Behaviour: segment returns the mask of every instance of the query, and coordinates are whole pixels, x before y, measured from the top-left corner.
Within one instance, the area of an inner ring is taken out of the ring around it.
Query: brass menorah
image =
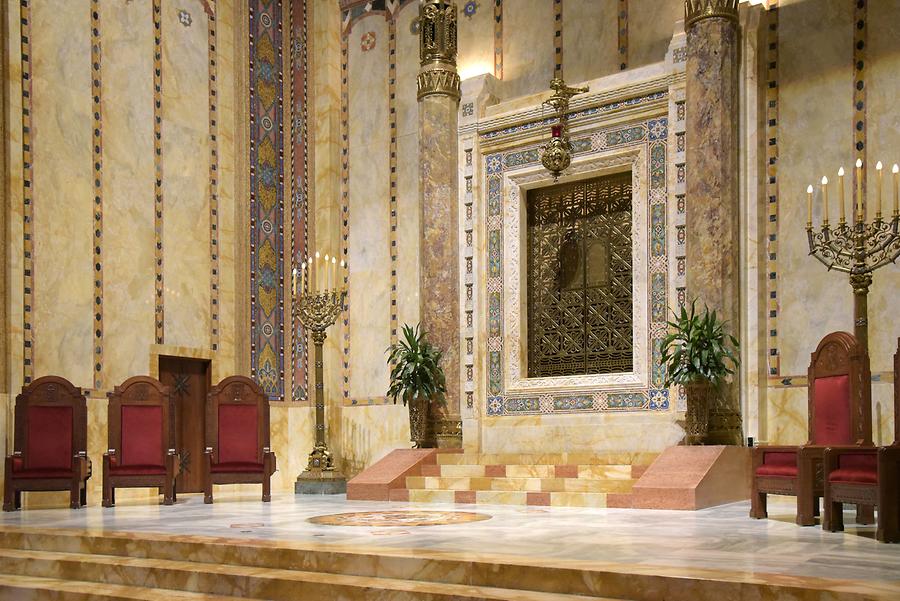
[[[894,263],[900,254],[900,214],[898,210],[898,182],[900,167],[896,164],[892,167],[893,190],[893,211],[889,221],[882,216],[882,187],[883,167],[880,161],[876,166],[877,180],[874,220],[866,222],[866,206],[862,189],[864,174],[862,160],[856,160],[857,197],[851,223],[847,223],[845,216],[844,187],[844,171],[842,167],[838,172],[839,208],[839,222],[833,229],[829,222],[828,187],[827,176],[821,179],[823,203],[823,222],[818,229],[814,228],[812,218],[813,186],[807,188],[808,209],[807,230],[810,253],[829,269],[847,273],[854,293],[854,333],[864,348],[868,349],[867,295],[873,279],[873,272],[888,264]]]

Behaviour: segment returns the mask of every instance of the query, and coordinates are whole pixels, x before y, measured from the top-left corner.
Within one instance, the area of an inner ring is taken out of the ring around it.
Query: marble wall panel
[[[420,228],[420,199],[418,145],[418,134],[414,133],[399,137],[398,142],[398,211],[398,254],[397,267],[398,275],[397,312],[399,325],[407,323],[413,325],[419,322],[420,316],[419,278],[420,274],[419,248],[421,235]]]
[[[458,52],[457,61],[458,69],[461,79],[465,79],[485,73],[494,73],[494,2],[478,2],[476,12],[471,15],[466,15],[460,2],[460,11],[458,22]],[[418,58],[418,36],[411,36],[416,40],[415,54]],[[416,9],[403,11],[407,13],[418,13]],[[402,17],[408,18],[405,14],[401,13]],[[411,6],[415,7],[416,3],[412,2]],[[402,30],[398,25],[398,32]]]
[[[596,2],[592,0],[563,0],[563,76],[567,83],[574,84],[611,74],[619,71],[617,11],[619,2]],[[548,23],[545,27],[550,28],[552,24]],[[549,78],[544,87],[549,83]]]
[[[103,380],[109,388],[133,375],[146,373],[154,331],[154,226],[153,87],[147,83],[153,68],[153,40],[151,3],[125,3],[105,2],[100,5],[101,41],[103,52],[102,70],[104,245],[104,334],[105,356]]]
[[[90,0],[74,0],[66,3],[35,2],[31,4],[32,70],[32,134],[34,177],[34,299],[33,316],[35,376],[54,374],[66,377],[78,386],[91,387],[93,278],[92,257],[92,123],[90,45]]]
[[[853,331],[852,295],[847,275],[828,271],[809,255],[805,229],[806,215],[805,188],[826,174],[831,178],[842,164],[847,168],[852,164],[852,4],[838,0],[821,1],[814,10],[805,1],[784,2],[779,10],[779,186],[780,192],[777,261],[779,287],[778,339],[782,375],[806,374],[810,353],[825,334],[835,330]],[[815,219],[821,220],[821,207],[817,207]]]
[[[664,60],[670,42],[675,30],[677,21],[684,19],[684,2],[680,0],[628,0],[628,68],[635,68]]]
[[[344,413],[342,438],[343,462],[342,468],[348,477],[352,477],[394,449],[410,447],[408,413],[407,408],[401,404],[395,405],[388,405],[358,407]]]
[[[504,68],[502,89],[505,98],[513,98],[547,90],[554,73],[554,9],[553,2],[542,0],[517,0],[513,3],[505,3],[503,13],[503,52]]]
[[[209,246],[209,191],[208,178],[209,160],[208,115],[207,16],[199,2],[182,5],[165,1],[162,6],[162,109],[163,121],[162,146],[163,178],[162,182],[164,214],[163,221],[164,281],[165,287],[165,343],[180,346],[205,347],[209,345],[210,319],[210,290],[208,285],[196,285],[209,280],[210,269]]]
[[[397,136],[404,136],[418,132],[418,103],[416,95],[416,79],[419,69],[419,39],[417,34],[411,33],[410,28],[412,23],[418,16],[417,3],[410,3],[405,6],[396,17],[396,84]],[[411,155],[398,154],[398,163],[417,161],[415,156]],[[464,28],[467,22],[464,17],[460,27]],[[459,62],[461,66],[462,57]]]
[[[349,205],[349,249],[350,389],[351,398],[383,396],[388,387],[388,373],[384,352],[390,341],[389,283],[389,145],[390,137],[388,123],[388,25],[382,15],[374,14],[357,21],[349,35]],[[365,50],[371,38],[374,34],[374,47]]]

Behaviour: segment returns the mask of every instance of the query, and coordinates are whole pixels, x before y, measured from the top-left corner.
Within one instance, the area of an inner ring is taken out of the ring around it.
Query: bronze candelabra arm
[[[334,289],[316,293],[308,293],[297,296],[294,306],[294,314],[299,319],[303,326],[313,332],[324,332],[329,326],[333,325],[344,308],[347,293],[346,289]]]
[[[827,224],[816,230],[810,224],[807,228],[807,232],[809,247],[809,254],[821,262],[829,269],[849,273],[852,269],[854,258],[854,247],[853,228],[845,223],[841,223],[833,229]]]

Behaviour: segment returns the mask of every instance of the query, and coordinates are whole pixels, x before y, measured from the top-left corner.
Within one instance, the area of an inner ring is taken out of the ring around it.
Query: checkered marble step
[[[612,452],[593,453],[585,452],[563,453],[517,454],[506,453],[502,454],[442,453],[437,456],[437,464],[442,465],[623,465],[646,466],[650,465],[659,453],[637,452]]]
[[[419,489],[396,489],[391,491],[391,500],[418,503],[441,503],[506,505],[603,508],[614,506],[620,507],[625,506],[621,498],[629,495],[594,492],[567,492],[563,491],[553,492],[515,490],[511,491],[493,490],[441,490]]]
[[[406,483],[408,489],[436,490],[501,491],[552,492],[619,493],[631,492],[634,480],[625,478],[613,479],[573,478],[545,478],[529,477],[525,478],[511,477],[496,478],[484,477],[408,477]]]

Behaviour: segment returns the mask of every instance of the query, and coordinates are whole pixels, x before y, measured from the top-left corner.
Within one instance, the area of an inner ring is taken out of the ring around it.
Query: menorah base
[[[335,471],[307,470],[299,475],[295,483],[295,494],[346,494],[347,478],[339,472]]]

